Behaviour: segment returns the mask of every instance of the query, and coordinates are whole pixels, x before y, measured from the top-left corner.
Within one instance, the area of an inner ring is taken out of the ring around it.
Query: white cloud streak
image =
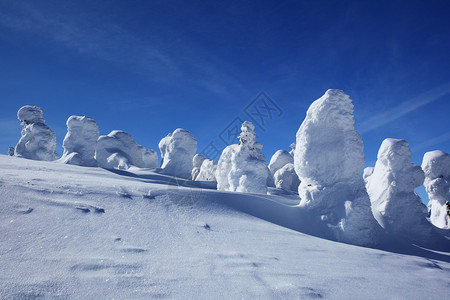
[[[428,104],[433,102],[446,95],[450,94],[450,82],[434,88],[410,100],[406,101],[402,103],[396,107],[375,115],[367,119],[361,123],[359,131],[362,135],[363,134],[370,131],[396,120],[421,107]]]

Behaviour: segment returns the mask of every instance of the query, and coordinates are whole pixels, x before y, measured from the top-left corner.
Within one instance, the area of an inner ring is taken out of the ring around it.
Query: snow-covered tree
[[[15,148],[15,156],[36,160],[52,161],[59,158],[58,154],[55,152],[56,142],[56,134],[45,124],[45,120],[43,118],[43,113],[40,107],[27,105],[20,108],[17,114],[18,119],[22,122],[23,126],[21,133],[21,137]]]
[[[213,160],[207,159],[205,159],[202,163],[198,176],[197,175],[196,180],[201,181],[216,181],[216,176],[215,176],[217,169],[217,162]]]
[[[97,142],[95,156],[99,166],[105,168],[125,170],[130,168],[132,166],[143,168],[149,168],[153,169],[157,167],[157,155],[155,151],[144,147],[137,144],[133,137],[129,134],[123,131],[116,130],[105,136],[100,136]]]
[[[99,138],[99,129],[97,123],[92,118],[85,116],[70,116],[66,122],[67,128],[67,133],[64,139],[63,144],[64,151],[60,161],[64,163],[85,166],[97,166],[97,162],[95,159],[95,150],[98,138]]]
[[[8,151],[8,155],[10,156],[14,156],[15,151],[14,147],[9,147]]]
[[[267,182],[270,172],[266,164],[266,159],[262,151],[262,144],[256,141],[256,135],[254,131],[254,126],[251,122],[245,121],[241,127],[241,133],[239,136],[240,144],[234,144],[229,146],[224,149],[219,160],[216,175],[217,183],[217,189],[219,190],[267,194]]]
[[[191,174],[191,178],[192,180],[196,180],[196,178],[198,175],[200,171],[201,166],[204,160],[206,159],[204,155],[200,154],[196,154],[193,158],[193,168]]]
[[[274,175],[274,179],[275,187],[281,189],[289,191],[297,191],[300,183],[300,181],[296,173],[295,172],[294,164],[292,163],[288,163],[281,168],[276,171]]]
[[[301,182],[299,187],[300,205],[307,207],[330,228],[334,229],[336,239],[355,244],[368,245],[375,243],[380,229],[371,212],[370,201],[361,174],[365,160],[363,152],[363,143],[361,137],[354,128],[353,105],[349,96],[340,90],[328,90],[323,96],[311,104],[307,112],[307,116],[297,132],[294,159],[295,170]]]
[[[447,207],[446,202],[450,200],[450,155],[442,151],[437,150],[425,153],[422,164],[422,168],[425,174],[425,179],[424,184],[430,200],[428,205],[430,212],[430,222],[437,227],[445,229],[450,229],[450,216],[447,215]]]
[[[424,182],[424,174],[421,168],[411,162],[410,149],[408,143],[404,140],[388,138],[383,141],[379,150],[376,163],[373,172],[370,176],[366,176],[367,185],[366,186],[371,202],[373,215],[381,226],[387,231],[396,235],[409,238],[418,241],[425,241],[433,236],[433,228],[426,218],[427,214],[426,206],[422,203],[420,198],[413,190]]]
[[[197,141],[189,131],[179,128],[172,133],[170,133],[160,141],[159,146],[161,153],[162,162],[161,163],[161,173],[187,179],[190,179],[192,175],[193,165],[193,158],[197,150]]]

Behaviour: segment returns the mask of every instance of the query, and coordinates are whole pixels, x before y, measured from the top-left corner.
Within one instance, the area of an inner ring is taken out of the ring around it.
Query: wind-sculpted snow
[[[133,166],[153,169],[157,167],[157,153],[153,150],[144,148],[143,146],[138,145],[131,135],[123,131],[116,130],[105,136],[101,136],[98,138],[95,155],[97,161],[99,166],[104,168],[126,170]]]
[[[64,163],[85,166],[97,166],[97,162],[95,159],[95,151],[99,134],[99,129],[97,124],[92,118],[85,116],[70,116],[66,123],[68,130],[63,142],[64,151],[60,161]]]
[[[427,219],[427,211],[419,196],[413,190],[424,182],[424,174],[421,168],[411,162],[410,148],[407,142],[403,140],[389,138],[384,140],[378,152],[377,161],[371,175],[366,177],[367,183],[367,190],[371,201],[373,214],[378,222],[388,233],[392,233],[397,236],[409,238],[418,242],[427,242],[434,236],[434,229]]]
[[[296,173],[295,174],[295,169],[293,163],[288,163],[281,168],[276,171],[274,175],[274,179],[275,187],[281,189],[289,191],[297,191],[300,183],[300,181]]]
[[[230,145],[224,149],[219,160],[216,173],[217,185],[218,190],[242,192],[267,194],[267,183],[270,172],[267,167],[265,157],[261,150],[263,145],[256,141],[256,135],[254,131],[254,126],[251,122],[245,121],[242,125],[241,129],[242,131],[239,137],[240,144]]]
[[[361,138],[354,128],[353,105],[349,96],[340,90],[328,90],[323,96],[311,104],[306,116],[297,133],[296,146],[294,154],[294,162],[295,170],[300,180],[299,193],[301,200],[300,205],[307,207],[334,231],[337,239],[351,243],[362,245],[369,245],[377,241],[379,226],[371,214],[370,203],[361,174],[364,164],[363,143]]]
[[[191,174],[191,178],[192,180],[196,180],[196,178],[198,175],[200,171],[201,166],[203,162],[206,158],[204,155],[200,154],[196,154],[193,158],[193,168]]]
[[[196,180],[201,181],[216,181],[216,177],[215,175],[217,171],[217,162],[213,160],[207,159],[206,159],[202,162],[198,176],[197,175]]]
[[[160,141],[159,146],[161,154],[161,168],[163,174],[170,175],[186,179],[191,178],[193,167],[193,158],[197,150],[197,141],[189,131],[179,128],[172,133],[170,133]]]
[[[422,168],[425,174],[425,180],[424,184],[430,200],[428,205],[430,212],[430,221],[437,227],[445,229],[450,229],[450,218],[449,214],[450,208],[446,206],[446,201],[450,202],[450,155],[440,150],[436,150],[425,153],[422,164]]]
[[[45,123],[42,111],[40,107],[27,105],[20,108],[17,114],[18,119],[22,122],[23,126],[21,133],[21,137],[15,148],[14,155],[20,157],[35,160],[53,161],[59,158],[58,154],[55,152],[56,142],[56,135]]]

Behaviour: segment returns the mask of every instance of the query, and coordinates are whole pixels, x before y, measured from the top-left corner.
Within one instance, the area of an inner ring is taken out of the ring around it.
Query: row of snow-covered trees
[[[354,128],[353,105],[349,96],[340,90],[328,90],[322,97],[312,103],[299,129],[291,152],[280,150],[273,155],[268,166],[262,150],[262,144],[257,142],[253,124],[244,121],[238,143],[225,148],[218,162],[206,158],[197,152],[197,142],[190,132],[183,129],[177,129],[160,141],[161,167],[158,171],[165,174],[195,180],[217,181],[217,190],[267,194],[269,187],[298,191],[301,206],[311,210],[327,228],[331,229],[337,240],[358,244],[370,244],[382,230],[422,241],[433,238],[435,232],[427,218],[427,210],[413,190],[424,183],[430,198],[429,209],[431,222],[438,227],[450,230],[450,223],[446,201],[450,201],[450,155],[441,151],[426,152],[421,168],[411,163],[409,144],[405,140],[387,139],[382,143],[375,167],[364,169],[364,181],[361,175],[365,162],[362,139]],[[24,123],[21,139],[11,153],[16,156],[41,160],[56,160],[65,163],[87,166],[98,166],[106,168],[127,169],[132,166],[147,168],[157,168],[157,152],[138,145],[130,135],[122,131],[114,131],[105,136],[99,136],[98,126],[92,118],[72,116],[67,121],[68,131],[63,143],[64,153],[60,159],[55,151],[56,139],[54,133],[45,125],[40,108],[35,106],[23,106],[18,113],[18,119]]]

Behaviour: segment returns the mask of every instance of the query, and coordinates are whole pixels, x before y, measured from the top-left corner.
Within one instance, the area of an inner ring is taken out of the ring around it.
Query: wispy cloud
[[[443,134],[433,138],[427,140],[419,144],[412,147],[411,151],[414,152],[425,149],[430,150],[430,148],[434,146],[447,141],[450,140],[450,131]]]
[[[240,81],[217,57],[213,57],[207,52],[187,38],[182,35],[166,37],[162,32],[153,32],[149,27],[147,36],[143,37],[140,33],[132,32],[121,27],[119,23],[109,23],[103,20],[97,20],[95,13],[85,12],[82,16],[69,14],[62,11],[50,11],[41,9],[38,2],[11,1],[6,3],[0,3],[0,25],[17,31],[28,32],[50,39],[76,52],[110,62],[125,68],[132,72],[140,73],[144,76],[149,76],[152,81],[161,82],[170,82],[184,80],[221,97],[227,97],[230,91],[246,91]],[[175,31],[170,35],[177,35]],[[174,44],[172,40],[179,41]],[[155,39],[150,38],[154,34]]]
[[[160,75],[163,68],[166,73],[177,74],[179,71],[177,65],[168,56],[146,40],[141,39],[117,25],[104,22],[98,22],[93,15],[82,17],[76,17],[61,13],[53,13],[45,12],[37,8],[30,3],[16,2],[9,4],[5,10],[0,10],[0,25],[15,30],[25,31],[40,35],[54,40],[77,52],[90,55],[107,61],[140,69],[144,68],[151,69]]]
[[[365,133],[380,127],[391,122],[396,120],[417,109],[425,105],[433,102],[446,95],[450,94],[450,82],[432,89],[410,100],[405,101],[396,107],[375,115],[367,119],[361,123],[360,128],[360,133]]]

